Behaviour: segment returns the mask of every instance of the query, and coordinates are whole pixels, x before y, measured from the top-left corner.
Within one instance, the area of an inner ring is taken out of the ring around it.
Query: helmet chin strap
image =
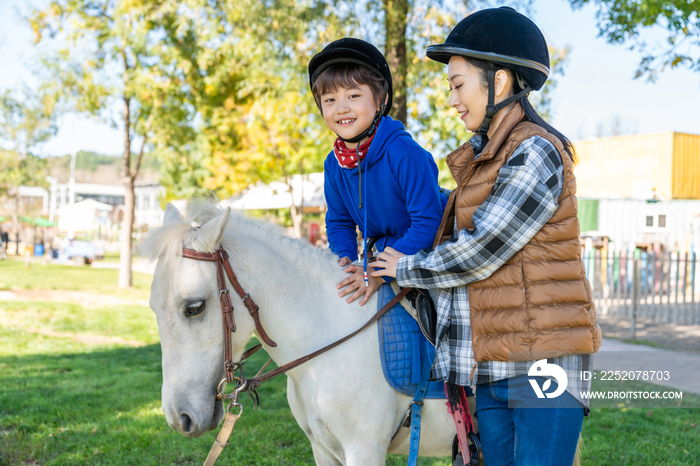
[[[362,175],[360,155],[359,153],[361,141],[372,134],[376,129],[383,113],[381,110],[376,113],[370,126],[358,135],[352,138],[344,138],[336,134],[340,140],[346,143],[357,143],[356,148],[356,156],[358,165],[359,177],[359,203],[358,208],[363,209],[362,194]]]
[[[358,135],[352,138],[344,138],[338,135],[338,138],[342,141],[348,143],[356,143],[356,155],[358,170],[358,185],[359,197],[358,208],[364,211],[364,230],[362,234],[364,243],[363,249],[364,253],[364,276],[365,286],[369,286],[368,282],[367,263],[367,209],[363,207],[362,194],[362,168],[360,156],[360,144],[363,139],[373,134],[384,112],[385,106],[381,105],[380,111],[376,113],[370,126]]]
[[[340,140],[346,143],[357,143],[356,150],[356,156],[358,165],[359,179],[359,203],[358,208],[363,209],[362,194],[362,174],[360,156],[359,154],[360,142],[367,137],[374,133],[378,125],[381,118],[385,113],[386,108],[386,104],[382,103],[379,110],[375,115],[369,127],[358,135],[352,138],[344,138],[336,134]],[[384,101],[388,100],[389,85],[385,80],[383,84],[384,94]]]
[[[528,96],[531,90],[530,85],[525,85],[524,89],[518,93],[511,96],[494,106],[495,92],[495,75],[496,71],[492,70],[487,70],[488,84],[488,102],[485,117],[478,131],[482,136],[482,142],[481,147],[483,148],[488,141],[488,137],[487,133],[490,127],[492,120],[497,113],[511,103],[523,97]]]
[[[364,230],[362,234],[364,244],[363,248],[364,254],[364,276],[365,286],[369,286],[368,281],[367,262],[368,264],[367,239],[367,209],[363,207],[362,196],[362,169],[359,151],[362,140],[374,133],[380,121],[381,117],[385,114],[386,104],[382,103],[379,110],[375,115],[369,127],[358,135],[352,138],[344,138],[339,135],[337,135],[340,140],[346,143],[357,143],[356,148],[356,156],[358,167],[358,177],[359,175],[358,185],[359,197],[358,208],[364,210]],[[385,80],[383,85],[385,101],[388,97],[389,88],[388,84]]]
[[[379,110],[375,115],[369,127],[358,135],[352,138],[344,138],[336,133],[336,134],[340,140],[346,143],[358,143],[373,133],[377,126],[382,114]]]

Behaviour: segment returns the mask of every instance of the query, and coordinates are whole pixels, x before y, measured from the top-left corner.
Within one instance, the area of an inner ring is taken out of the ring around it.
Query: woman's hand
[[[396,275],[398,260],[406,254],[397,251],[390,247],[386,247],[377,257],[375,261],[369,264],[369,265],[377,270],[371,273],[371,277],[376,277],[387,276],[395,278]]]

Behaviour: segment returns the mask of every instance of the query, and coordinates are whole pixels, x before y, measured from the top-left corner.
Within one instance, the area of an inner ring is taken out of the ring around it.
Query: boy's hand
[[[339,297],[343,297],[351,293],[354,293],[345,302],[352,303],[363,295],[364,296],[358,305],[363,306],[368,301],[372,294],[376,292],[384,281],[369,275],[373,270],[368,267],[368,280],[369,286],[365,286],[364,279],[364,272],[363,268],[355,265],[351,265],[345,268],[345,272],[352,274],[336,285],[337,289],[345,288],[338,293]]]
[[[344,267],[351,264],[352,262],[349,257],[345,256],[339,260],[339,265],[342,267]]]
[[[389,247],[387,247],[378,255],[376,260],[368,265],[379,270],[372,272],[371,276],[376,277],[387,276],[396,278],[397,266],[399,259],[406,255]]]

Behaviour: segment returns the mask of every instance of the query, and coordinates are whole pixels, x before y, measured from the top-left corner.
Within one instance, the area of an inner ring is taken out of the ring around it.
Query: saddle
[[[447,390],[444,380],[428,381],[429,369],[435,357],[435,344],[437,313],[434,304],[427,291],[414,289],[405,296],[413,308],[405,309],[399,302],[377,322],[381,361],[385,378],[395,391],[414,398],[414,402],[410,405],[392,438],[388,451],[395,450],[411,433],[411,450],[409,456],[409,466],[415,466],[417,462],[418,448],[420,437],[420,409],[423,399],[447,399]],[[466,433],[468,441],[459,442],[456,434],[452,448],[452,465],[484,466],[484,461],[478,436],[471,429]],[[378,310],[387,304],[396,295],[390,284],[383,284],[378,291]],[[461,450],[462,446],[468,449],[469,455],[465,457]],[[393,285],[398,291],[398,287],[394,282]]]
[[[395,390],[405,395],[413,397],[421,383],[421,370],[425,364],[431,365],[435,357],[435,348],[424,335],[416,319],[399,303],[386,313],[378,322],[378,334],[382,366],[386,380]],[[434,399],[445,399],[444,380],[429,382],[425,398]],[[390,301],[396,295],[389,284],[383,284],[378,291],[378,309]]]
[[[434,348],[436,345],[436,337],[437,313],[435,305],[428,291],[419,289],[412,289],[406,297],[413,308],[411,314],[418,323],[421,331]],[[369,255],[380,237],[369,237],[367,243],[367,249]],[[378,309],[386,303],[380,299]],[[376,259],[373,255],[367,259],[370,262]]]

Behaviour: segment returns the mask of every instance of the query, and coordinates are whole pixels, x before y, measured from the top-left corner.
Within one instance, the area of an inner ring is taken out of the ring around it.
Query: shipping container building
[[[650,135],[629,135],[574,142],[579,160],[575,169],[579,207],[579,218],[583,237],[605,238],[605,245],[608,241],[615,244],[618,250],[638,247],[644,249],[650,248],[685,252],[700,251],[700,135],[670,132]],[[604,244],[598,240],[597,245]]]

